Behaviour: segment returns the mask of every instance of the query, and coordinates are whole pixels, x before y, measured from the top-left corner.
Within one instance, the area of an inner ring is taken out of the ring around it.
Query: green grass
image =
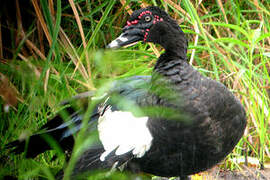
[[[129,7],[133,10],[139,9],[141,4],[136,1],[123,1],[123,4],[117,1],[75,1],[78,17],[72,9],[72,4],[58,0],[52,4],[54,9],[53,14],[47,1],[43,0],[40,4],[25,7],[22,3],[17,6],[21,13],[21,17],[16,13],[16,9],[11,10],[6,16],[15,16],[15,20],[8,23],[2,22],[1,27],[2,31],[1,38],[3,42],[0,52],[1,59],[0,64],[0,96],[0,113],[1,121],[0,125],[1,149],[9,142],[23,135],[33,133],[51,117],[60,110],[59,103],[75,94],[89,90],[98,89],[114,79],[136,75],[146,75],[151,74],[151,70],[158,55],[156,50],[161,51],[159,46],[140,43],[127,49],[111,50],[104,50],[105,45],[119,34],[129,15],[127,11]],[[269,132],[270,112],[270,21],[269,2],[265,1],[254,3],[257,1],[227,1],[223,3],[219,0],[215,1],[173,1],[167,0],[159,1],[143,1],[142,5],[157,5],[166,10],[171,16],[177,20],[189,39],[188,61],[203,74],[219,81],[226,85],[240,100],[247,112],[248,126],[244,136],[234,150],[219,167],[241,171],[242,165],[233,161],[243,156],[257,158],[261,164],[256,167],[261,168],[270,163],[270,137]],[[56,153],[58,158],[52,159],[55,152],[51,151],[43,154],[34,159],[27,159],[22,155],[17,156],[1,150],[0,177],[9,174],[17,175],[22,179],[27,179],[31,177],[41,177],[52,179],[57,171],[67,164],[65,179],[71,173],[74,163],[82,151],[82,144],[89,144],[92,140],[84,141],[84,131],[81,131],[77,138],[74,152],[69,163],[65,162],[61,153]],[[121,180],[132,175],[117,173],[112,178]],[[29,23],[26,19],[24,10],[33,14],[33,20]],[[14,105],[8,113],[4,112],[4,104]],[[102,175],[96,175],[92,179],[103,179]],[[20,33],[20,23],[23,27],[24,35]],[[39,8],[41,17],[37,12]]]

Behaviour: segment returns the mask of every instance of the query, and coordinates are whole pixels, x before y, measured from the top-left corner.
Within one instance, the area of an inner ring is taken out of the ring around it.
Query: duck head
[[[170,17],[166,12],[157,7],[149,7],[137,10],[132,14],[122,31],[122,34],[108,45],[107,48],[117,48],[125,46],[130,46],[140,41],[147,42],[152,42],[161,45],[167,51],[175,51],[177,54],[177,51],[183,51],[183,49],[186,54],[187,45],[187,41],[183,32],[175,20]]]

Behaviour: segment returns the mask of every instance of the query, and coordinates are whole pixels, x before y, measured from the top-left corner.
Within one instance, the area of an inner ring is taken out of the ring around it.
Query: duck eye
[[[150,22],[151,20],[151,16],[145,16],[144,20],[147,22]]]

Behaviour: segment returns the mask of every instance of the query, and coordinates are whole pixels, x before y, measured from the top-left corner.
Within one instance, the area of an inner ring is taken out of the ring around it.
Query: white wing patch
[[[100,157],[100,161],[104,161],[107,155],[111,152],[117,148],[115,155],[121,155],[128,152],[132,150],[132,152],[136,157],[140,158],[150,149],[153,138],[147,126],[148,117],[136,117],[130,112],[117,111],[113,111],[109,107],[104,114],[99,118],[98,127],[99,137],[104,147],[105,151]]]

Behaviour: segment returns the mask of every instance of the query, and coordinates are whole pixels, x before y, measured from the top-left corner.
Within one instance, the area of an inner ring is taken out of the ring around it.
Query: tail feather
[[[42,127],[46,129],[46,130],[40,133],[32,135],[26,139],[22,140],[16,140],[5,145],[5,149],[10,149],[10,152],[17,154],[23,153],[25,150],[25,156],[28,158],[33,158],[42,153],[48,150],[52,149],[49,142],[47,137],[52,138],[61,147],[63,151],[72,151],[74,143],[74,139],[73,135],[77,133],[81,128],[83,116],[77,113],[74,113],[69,121],[65,122],[66,123],[60,123],[60,119],[63,122],[60,116],[57,116]],[[99,115],[97,114],[92,115],[89,121],[89,127],[93,128],[92,124],[96,121]]]
[[[11,149],[10,153],[20,154],[26,151],[26,152],[25,156],[28,158],[33,158],[37,156],[38,154],[42,153],[51,148],[47,142],[41,135],[42,134],[37,134],[39,135],[34,135],[25,140],[16,140],[7,144],[5,147],[7,149]]]

